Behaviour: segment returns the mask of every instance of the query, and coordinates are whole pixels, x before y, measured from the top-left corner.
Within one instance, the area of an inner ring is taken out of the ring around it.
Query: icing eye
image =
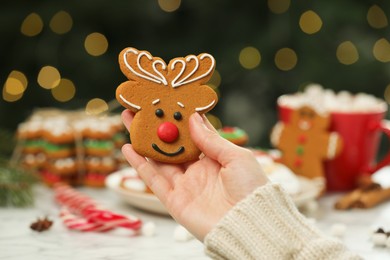
[[[164,111],[162,109],[158,109],[155,111],[155,115],[160,118],[164,116]]]
[[[182,119],[182,114],[179,112],[175,112],[174,115],[174,119],[178,120],[178,121]]]

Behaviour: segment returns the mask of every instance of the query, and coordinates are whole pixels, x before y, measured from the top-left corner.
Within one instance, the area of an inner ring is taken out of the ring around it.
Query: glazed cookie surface
[[[153,57],[148,51],[140,51],[134,48],[126,48],[119,54],[119,62],[121,70],[129,80],[121,84],[116,91],[116,98],[123,106],[136,113],[130,128],[130,135],[133,148],[141,155],[158,161],[172,163],[180,163],[198,159],[200,152],[190,138],[188,119],[196,111],[201,114],[208,112],[215,106],[218,100],[217,94],[205,84],[211,77],[215,68],[215,60],[210,54],[204,53],[197,56],[190,55],[173,59],[167,65],[161,58]]]

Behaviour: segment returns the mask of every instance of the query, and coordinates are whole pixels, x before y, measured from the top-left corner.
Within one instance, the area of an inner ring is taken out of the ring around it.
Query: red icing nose
[[[165,122],[161,124],[160,125],[157,130],[157,134],[160,139],[161,140],[168,143],[174,142],[178,138],[179,134],[179,131],[176,125],[170,122]]]

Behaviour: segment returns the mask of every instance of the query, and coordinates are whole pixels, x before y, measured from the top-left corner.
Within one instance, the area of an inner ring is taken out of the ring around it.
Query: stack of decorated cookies
[[[26,168],[37,170],[41,175],[43,182],[51,186],[55,183],[61,182],[73,185],[85,185],[95,187],[104,187],[105,177],[123,166],[128,166],[120,151],[121,146],[128,141],[124,128],[119,115],[107,115],[101,118],[87,115],[83,112],[69,111],[50,110],[50,114],[46,111],[37,111],[27,120],[19,125],[17,133],[18,145],[15,151],[19,154],[20,163]]]

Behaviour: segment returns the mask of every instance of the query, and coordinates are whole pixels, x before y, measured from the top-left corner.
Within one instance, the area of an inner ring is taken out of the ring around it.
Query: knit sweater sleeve
[[[233,207],[211,231],[206,237],[204,242],[206,254],[215,259],[333,259],[360,259],[362,258],[347,249],[342,242],[338,241],[323,234],[306,219],[303,215],[299,213],[290,197],[285,193],[279,185],[275,184],[268,184],[259,188],[246,198]]]

